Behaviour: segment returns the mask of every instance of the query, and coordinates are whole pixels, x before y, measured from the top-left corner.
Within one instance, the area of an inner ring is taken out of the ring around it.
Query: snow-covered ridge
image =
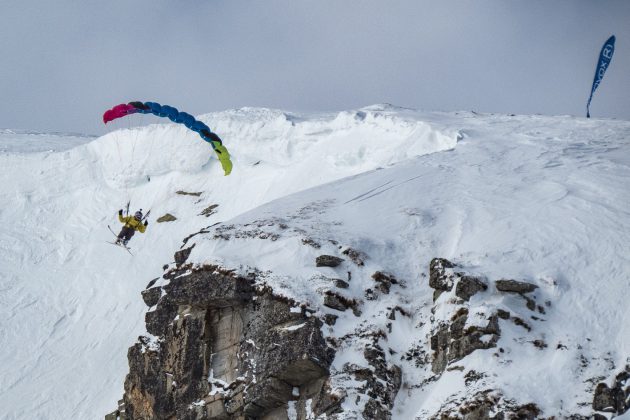
[[[245,108],[204,115],[199,118],[219,133],[232,155],[237,168],[236,177],[248,175],[251,166],[260,164],[274,170],[275,176],[289,179],[312,180],[306,185],[295,186],[295,190],[317,185],[342,177],[393,164],[412,157],[454,148],[460,135],[456,129],[436,126],[421,120],[415,115],[405,115],[385,106],[374,106],[358,110],[316,115],[294,114],[276,110],[256,108]],[[144,182],[147,175],[154,176],[176,171],[191,173],[199,172],[212,158],[207,145],[198,135],[180,124],[168,123],[118,130],[104,136],[90,146],[102,166],[106,179],[133,185]],[[140,115],[128,116],[132,122],[123,121],[119,124],[128,124],[155,121],[155,118]]]

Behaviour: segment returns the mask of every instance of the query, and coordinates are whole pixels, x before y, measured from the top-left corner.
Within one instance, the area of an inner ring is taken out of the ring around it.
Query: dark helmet
[[[135,219],[139,221],[142,220],[143,215],[142,213],[142,209],[138,210],[140,211],[135,212],[134,217]]]

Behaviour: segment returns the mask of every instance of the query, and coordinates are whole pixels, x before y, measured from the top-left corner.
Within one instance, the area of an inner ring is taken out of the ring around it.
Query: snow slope
[[[348,270],[352,271],[349,296],[365,301],[365,290],[375,287],[370,275],[380,269],[405,280],[406,287],[363,307],[366,312],[358,319],[348,310],[328,333],[338,339],[359,329],[387,331],[389,309],[399,304],[414,317],[410,320],[399,318],[381,347],[394,350],[388,361],[403,365],[403,386],[394,413],[398,419],[426,418],[464,388],[460,372],[448,372],[435,384],[417,388],[430,374],[427,368],[417,368],[399,357],[419,343],[427,346],[427,329],[432,292],[425,277],[432,257],[445,257],[461,265],[464,270],[494,279],[506,278],[524,280],[539,285],[538,295],[551,304],[543,321],[533,323],[532,334],[517,326],[505,329],[499,345],[507,353],[495,362],[491,352],[477,351],[458,364],[485,373],[493,379],[486,381],[520,404],[536,402],[546,415],[591,414],[593,379],[605,380],[628,363],[630,348],[630,309],[626,303],[630,285],[630,260],[627,239],[630,232],[630,199],[626,183],[630,173],[629,122],[597,121],[568,117],[518,117],[432,114],[417,118],[460,130],[464,138],[453,150],[412,158],[384,170],[371,171],[269,203],[230,221],[234,228],[219,226],[191,241],[196,244],[189,259],[201,263],[218,263],[246,271],[253,265],[270,276],[265,280],[276,289],[325,313],[340,313],[322,306],[323,296],[313,291],[330,287],[326,278],[344,278]],[[338,269],[315,267],[316,255],[337,254],[348,246],[369,256],[362,268],[349,263]],[[490,305],[518,311],[517,298],[506,298],[491,290],[475,299],[476,309],[483,313]],[[334,366],[340,377],[343,363],[350,360],[361,365],[363,343],[351,343],[338,354]],[[229,232],[248,231],[259,237],[257,229],[279,238],[273,241],[239,239]],[[352,380],[341,378],[336,385],[341,389],[352,389]],[[303,238],[322,244],[320,249],[300,245]],[[548,347],[541,350],[530,343],[531,337],[544,341]],[[438,301],[437,318],[447,302]],[[217,231],[230,240],[215,239]],[[526,309],[521,318],[530,319]]]
[[[486,276],[519,278],[538,284],[555,308],[535,331],[554,344],[537,353],[519,343],[517,335],[502,338],[513,363],[488,366],[508,395],[539,402],[546,412],[558,414],[558,400],[563,399],[562,411],[577,412],[589,395],[582,385],[567,393],[559,386],[601,373],[608,361],[622,367],[630,349],[626,299],[630,287],[627,238],[630,229],[629,198],[624,182],[630,174],[630,122],[562,117],[477,115],[472,113],[425,113],[383,105],[335,114],[298,115],[273,110],[249,108],[205,115],[200,118],[221,135],[234,158],[234,173],[224,178],[206,143],[180,125],[166,124],[120,129],[98,139],[59,137],[59,148],[37,146],[38,136],[0,131],[1,200],[0,219],[0,403],[6,418],[100,418],[115,407],[127,369],[126,350],[143,330],[145,308],[139,294],[149,280],[160,276],[185,236],[216,223],[225,234],[254,221],[276,221],[267,228],[280,236],[275,242],[256,239],[215,240],[211,233],[197,237],[191,259],[197,263],[219,262],[230,267],[257,267],[270,273],[266,281],[285,294],[325,312],[318,289],[322,275],[335,275],[331,268],[314,268],[314,256],[339,249],[328,240],[366,252],[366,266],[354,269],[349,293],[361,299],[371,273],[378,269],[394,273],[407,284],[379,301],[361,316],[375,328],[383,328],[380,312],[393,305],[404,306],[415,317],[397,321],[386,345],[400,354],[427,337],[419,323],[426,319],[432,293],[421,276],[432,257],[446,257]],[[393,414],[405,420],[435,409],[462,386],[455,377],[447,385],[401,390]],[[133,207],[152,208],[148,232],[131,239],[132,256],[105,242],[112,239],[107,224],[118,230],[116,211],[130,199]],[[417,384],[427,372],[401,361],[406,384]],[[349,313],[328,334],[340,336],[355,327]],[[337,370],[345,360],[362,357],[350,343],[333,365]],[[582,354],[594,361],[589,372],[580,371],[577,361]],[[157,224],[154,219],[168,212],[179,218],[174,222]],[[322,243],[319,250],[301,244],[305,237]],[[473,353],[466,363],[481,364],[489,360]],[[536,379],[542,370],[554,373],[542,384]],[[215,203],[217,213],[205,218],[201,212]],[[561,341],[569,350],[558,355],[554,342]],[[181,195],[175,191],[201,192],[201,196]],[[157,121],[139,116],[138,125]],[[279,220],[290,228],[277,232]],[[588,335],[588,346],[577,349]]]

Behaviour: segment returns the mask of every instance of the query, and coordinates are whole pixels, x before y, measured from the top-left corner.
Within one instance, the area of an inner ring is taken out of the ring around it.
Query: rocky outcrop
[[[522,405],[518,405],[511,401],[504,399],[500,392],[489,390],[482,390],[470,396],[464,401],[450,401],[429,419],[434,420],[501,420],[508,419],[531,420],[540,419],[541,411],[536,404],[531,403]]]
[[[150,288],[143,296],[152,304],[158,296],[157,307],[146,314],[147,331],[154,337],[141,337],[128,352],[130,370],[125,381],[124,410],[126,418],[139,419],[282,418],[286,418],[289,401],[298,403],[299,418],[331,409],[333,396],[327,394],[325,386],[334,352],[326,343],[321,333],[321,321],[302,309],[296,310],[292,303],[273,295],[270,291],[255,288],[253,278],[244,278],[214,266],[200,268],[182,267],[170,271],[164,276],[171,281],[166,286]]]
[[[497,315],[492,315],[488,318],[486,326],[466,325],[469,314],[467,308],[461,308],[451,319],[451,323],[443,323],[438,326],[431,337],[431,349],[434,353],[432,367],[433,373],[439,373],[443,372],[448,364],[460,360],[474,351],[480,349],[487,349],[495,347],[500,335],[500,330]]]
[[[316,266],[319,267],[334,267],[332,268],[339,266],[344,260],[341,258],[335,256],[327,255],[321,255],[316,258]]]
[[[527,282],[512,280],[501,279],[494,282],[495,283],[497,290],[504,292],[523,294],[532,292],[539,287]]]
[[[158,223],[171,222],[177,220],[177,218],[171,214],[169,213],[167,213],[157,219],[156,222]]]
[[[217,212],[216,208],[218,207],[218,204],[212,204],[203,210],[199,215],[209,217]]]
[[[603,412],[612,413],[618,415],[623,414],[630,410],[630,365],[627,365],[623,371],[616,375],[613,385],[610,387],[605,383],[602,382],[598,384],[595,390],[592,406],[594,410]]]
[[[196,267],[187,262],[195,244],[176,253],[175,264],[166,267],[165,281],[151,281],[141,296],[150,308],[145,317],[147,332],[128,352],[130,369],[125,382],[125,394],[117,410],[107,416],[112,419],[254,419],[271,420],[329,418],[397,419],[394,403],[400,390],[425,387],[442,379],[460,378],[465,388],[443,397],[438,408],[420,414],[419,418],[480,420],[513,418],[526,419],[552,418],[556,413],[544,413],[535,402],[520,401],[497,386],[491,369],[486,370],[480,362],[512,364],[513,342],[534,347],[541,355],[557,346],[559,352],[567,347],[549,340],[541,329],[550,302],[536,285],[518,280],[489,280],[440,257],[431,261],[428,280],[435,292],[425,314],[418,316],[403,290],[408,283],[385,271],[376,271],[371,275],[356,268],[363,266],[350,258],[334,276],[347,276],[347,281],[317,273],[319,305],[315,310],[275,294],[265,283],[266,273],[252,271],[247,276],[216,266]],[[598,376],[586,393],[587,397],[594,390],[592,409],[609,415],[625,413],[630,406],[630,366],[610,384],[599,382],[606,376]],[[401,349],[394,346],[413,321],[419,321],[414,327],[424,335]],[[337,267],[345,260],[333,255],[320,255],[315,264],[321,267]],[[252,224],[254,238],[274,240],[273,235]],[[229,234],[236,238],[243,233],[232,227]],[[568,418],[576,420],[588,418],[571,414]],[[359,250],[344,256],[363,255]],[[407,382],[414,374],[419,382]],[[545,308],[535,302],[544,301]]]
[[[468,306],[453,306],[454,312],[448,319],[434,319],[430,342],[430,347],[433,352],[432,365],[432,371],[437,374],[441,374],[448,365],[461,359],[477,350],[495,347],[501,333],[498,320],[499,316],[497,312],[486,314],[485,318],[471,322]],[[429,285],[440,294],[434,294],[434,300],[438,299],[443,292],[450,292],[455,289],[454,295],[466,303],[474,294],[487,290],[487,285],[481,278],[460,273],[454,271],[455,264],[443,258],[436,258],[431,261],[429,269]]]
[[[449,291],[453,288],[455,274],[453,268],[454,268],[454,264],[443,258],[435,258],[430,262],[429,273],[430,273],[429,280],[429,286],[437,291]],[[434,299],[435,301],[435,294]]]
[[[502,332],[501,323],[508,321],[512,324],[524,328],[528,333],[533,330],[524,320],[509,311],[488,303],[493,299],[498,303],[497,295],[505,293],[514,293],[526,298],[526,307],[534,299],[523,295],[533,292],[537,287],[533,284],[511,280],[499,280],[495,282],[497,292],[488,292],[488,281],[483,277],[463,273],[457,265],[443,258],[435,258],[430,263],[429,285],[435,289],[430,343],[432,352],[431,363],[431,370],[435,375],[435,380],[446,371],[465,371],[465,363],[458,363],[474,352],[498,347]],[[506,399],[499,390],[482,388],[486,375],[482,372],[470,370],[461,377],[469,391],[452,397],[430,418],[444,420],[448,419],[483,420],[515,418],[522,419],[538,419],[541,411],[535,403],[521,405],[515,404],[513,400]],[[546,346],[542,340],[534,339],[529,341],[536,347]],[[500,348],[487,356],[495,358],[505,350]],[[514,312],[527,311],[524,307],[519,307]],[[495,295],[489,299],[485,299],[490,293]]]
[[[477,277],[464,275],[460,277],[459,281],[457,283],[455,294],[459,297],[466,301],[468,301],[474,295],[479,292],[487,290],[488,287],[485,282],[481,279]]]

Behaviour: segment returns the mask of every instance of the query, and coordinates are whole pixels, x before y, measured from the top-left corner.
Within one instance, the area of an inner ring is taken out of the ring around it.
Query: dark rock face
[[[198,197],[203,193],[201,192],[186,192],[182,190],[178,190],[177,192],[176,190],[176,194],[182,195],[186,195]]]
[[[363,413],[364,418],[369,419],[387,419],[391,418],[390,412],[402,381],[402,372],[400,368],[395,365],[388,367],[383,349],[376,342],[364,349],[364,357],[373,368],[373,373],[366,378],[367,382],[365,388],[366,392],[370,399],[367,403]]]
[[[171,222],[177,220],[177,218],[169,213],[167,213],[157,219],[156,222],[158,223]]]
[[[452,269],[456,266],[448,260],[441,258],[434,258],[430,263],[430,268],[429,285],[430,287],[439,291],[449,291],[452,289],[454,282],[455,274]]]
[[[184,268],[167,274],[171,283],[163,287],[165,293],[159,301],[155,310],[147,313],[147,330],[157,338],[142,337],[128,352],[130,370],[125,381],[124,408],[126,419],[159,419],[260,418],[285,414],[288,401],[297,400],[296,389],[305,414],[307,400],[311,403],[308,412],[319,413],[318,408],[331,411],[330,395],[326,394],[324,386],[334,354],[323,339],[320,319],[292,311],[289,303],[266,292],[254,290],[251,279],[238,277],[214,267],[206,267],[196,270]],[[161,289],[156,287],[145,292],[151,296]]]
[[[465,327],[468,316],[468,310],[462,307],[453,317],[451,323],[444,323],[437,327],[431,337],[431,348],[434,352],[432,367],[433,373],[442,373],[448,364],[461,359],[479,349],[486,349],[495,347],[500,336],[500,332],[497,315],[492,315],[488,320],[486,327]]]
[[[397,279],[391,274],[378,271],[372,275],[372,279],[376,282],[376,288],[385,294],[389,294],[392,285],[399,283]]]
[[[367,258],[367,256],[362,252],[351,248],[347,248],[341,253],[344,255],[348,256],[352,262],[359,266],[363,266],[364,262]]]
[[[158,302],[161,296],[162,291],[161,287],[152,287],[141,292],[142,297],[146,305],[150,307],[155,306]]]
[[[216,213],[216,209],[218,206],[218,204],[213,204],[204,209],[200,214],[200,215],[208,217]]]
[[[176,252],[174,256],[175,262],[177,265],[181,265],[185,263],[193,249],[195,245],[194,243],[191,247],[185,248],[181,250]]]
[[[472,276],[462,276],[457,284],[455,294],[459,297],[467,301],[474,295],[479,292],[487,290],[487,286],[484,281],[479,278]]]
[[[466,326],[469,316],[469,309],[465,306],[460,306],[449,320],[443,320],[436,322],[431,334],[430,347],[433,352],[432,371],[437,374],[441,374],[449,364],[461,359],[479,349],[487,349],[495,347],[500,337],[499,318],[498,313],[493,313],[487,317],[485,325],[474,325]],[[429,285],[440,293],[451,292],[455,286],[455,295],[467,302],[474,294],[487,289],[486,283],[480,278],[454,272],[455,264],[443,258],[434,258],[430,264],[430,276]]]
[[[340,265],[344,260],[341,258],[335,256],[327,255],[321,255],[316,258],[316,266],[319,267],[325,266],[328,267],[336,267]]]
[[[334,279],[334,283],[337,288],[343,289],[347,289],[349,286],[349,285],[346,281],[339,279]]]
[[[592,406],[594,410],[611,413],[619,415],[624,413],[630,410],[630,364],[623,371],[616,376],[613,386],[609,387],[606,383],[599,383],[595,390]]]
[[[463,401],[459,401],[454,407],[444,408],[430,418],[433,420],[449,420],[453,419],[476,420],[503,420],[508,419],[531,420],[540,419],[541,411],[536,404],[531,403],[522,405],[517,405],[510,401],[506,401],[500,393],[492,390],[485,390],[476,393],[468,397]],[[549,417],[550,420],[555,417]]]
[[[503,292],[520,293],[518,294],[530,293],[539,287],[530,283],[513,280],[507,280],[504,279],[495,281],[496,289]]]

